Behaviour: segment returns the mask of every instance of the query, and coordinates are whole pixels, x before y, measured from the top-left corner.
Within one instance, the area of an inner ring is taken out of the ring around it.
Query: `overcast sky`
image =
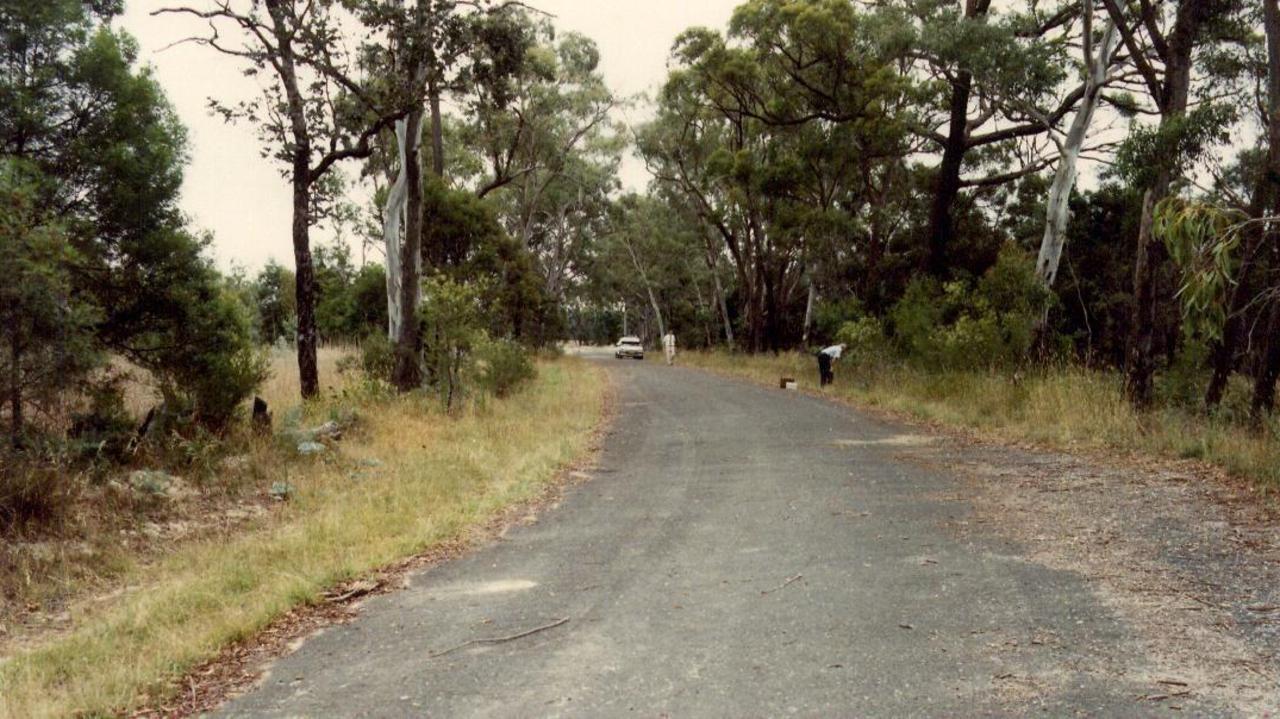
[[[271,258],[292,265],[290,234],[290,189],[277,164],[260,156],[260,145],[250,125],[230,126],[207,112],[208,97],[227,100],[248,97],[257,85],[240,74],[241,64],[208,49],[188,44],[160,51],[175,40],[198,32],[201,26],[186,18],[170,16],[150,17],[149,11],[167,4],[161,0],[130,0],[120,24],[140,41],[142,61],[150,64],[189,131],[192,157],[186,175],[182,203],[198,227],[214,232],[214,253],[223,268],[237,262],[253,271]],[[600,48],[602,74],[617,96],[627,96],[654,90],[664,77],[668,51],[677,33],[695,24],[723,28],[739,0],[529,0],[529,4],[554,16],[554,22],[562,29],[580,32],[594,39]],[[642,166],[632,158],[623,165],[623,183],[630,189],[642,189],[648,179]]]

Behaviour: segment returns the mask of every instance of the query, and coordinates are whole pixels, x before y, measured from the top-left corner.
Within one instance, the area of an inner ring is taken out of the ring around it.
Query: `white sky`
[[[203,26],[193,19],[173,16],[150,17],[150,10],[167,5],[166,0],[130,0],[120,24],[139,40],[142,62],[153,65],[158,79],[190,133],[191,162],[187,170],[181,205],[198,227],[214,232],[214,254],[223,268],[235,263],[254,270],[271,258],[292,266],[290,189],[276,162],[262,157],[253,126],[228,124],[208,113],[207,101],[210,96],[226,101],[251,96],[257,85],[240,74],[241,63],[208,49],[189,44],[159,51],[174,41],[199,32]],[[601,52],[601,70],[610,87],[620,98],[654,90],[666,75],[666,57],[676,34],[693,25],[723,27],[740,0],[530,0],[529,4],[554,16],[554,22],[563,30],[577,31],[595,40]],[[649,178],[637,159],[625,159],[621,178],[628,189],[642,189]],[[622,118],[631,122],[643,118],[635,116]],[[312,240],[325,238],[317,231]]]

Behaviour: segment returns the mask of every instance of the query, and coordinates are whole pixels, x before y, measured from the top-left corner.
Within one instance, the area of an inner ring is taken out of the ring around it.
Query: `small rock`
[[[191,494],[190,490],[182,479],[158,470],[138,470],[130,474],[128,484],[135,491],[146,495],[170,497],[179,497]]]
[[[295,492],[294,488],[290,483],[277,481],[272,484],[269,490],[269,495],[274,499],[283,501],[292,496]]]
[[[311,430],[312,436],[318,439],[329,439],[336,440],[341,438],[343,433],[341,426],[335,421],[331,420]]]
[[[225,457],[221,462],[221,468],[225,471],[231,473],[241,473],[247,470],[251,464],[251,458],[246,454]]]
[[[381,461],[375,458],[365,458],[358,461],[359,465],[365,467],[374,468],[380,467],[384,464]]]
[[[297,451],[303,455],[311,455],[320,453],[326,451],[326,445],[313,441],[302,441],[297,444]]]

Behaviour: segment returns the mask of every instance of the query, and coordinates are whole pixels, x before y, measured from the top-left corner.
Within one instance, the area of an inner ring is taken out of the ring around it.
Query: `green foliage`
[[[1181,273],[1181,282],[1176,296],[1180,299],[1185,320],[1184,330],[1192,335],[1214,340],[1220,339],[1227,320],[1231,290],[1236,283],[1239,263],[1237,255],[1242,239],[1242,229],[1248,225],[1248,217],[1239,211],[1227,210],[1207,202],[1189,202],[1177,197],[1169,197],[1159,203],[1155,211],[1153,232],[1157,239],[1163,240],[1171,258]]]
[[[482,389],[497,397],[506,397],[521,386],[535,378],[536,371],[527,349],[520,344],[511,340],[501,339],[481,341],[475,351],[477,382]]]
[[[466,192],[448,189],[438,182],[429,182],[424,196],[424,213],[432,219],[424,231],[423,256],[425,266],[432,267],[460,282],[471,284],[477,295],[476,301],[486,308],[484,327],[494,337],[510,336],[531,344],[542,344],[559,336],[561,321],[555,299],[549,295],[529,253],[520,243],[509,236],[498,221],[493,205]]]
[[[480,303],[480,293],[475,286],[459,282],[446,275],[437,273],[423,281],[423,298],[420,310],[424,328],[423,336],[424,348],[423,357],[427,380],[441,398],[446,407],[451,407],[465,394],[464,382],[473,362],[472,349],[484,339],[484,315]]]
[[[395,356],[394,347],[385,332],[371,332],[361,343],[360,350],[360,367],[365,376],[376,381],[389,382],[395,365]]]
[[[835,341],[846,345],[845,354],[855,367],[879,362],[887,356],[889,348],[882,321],[873,316],[863,316],[843,323],[835,335]]]
[[[8,2],[0,10],[0,144],[5,156],[34,168],[31,205],[56,212],[67,242],[74,251],[74,262],[64,260],[66,281],[47,275],[54,284],[69,285],[68,301],[49,304],[66,314],[50,337],[72,336],[87,323],[70,317],[95,311],[91,348],[121,353],[154,373],[172,400],[189,405],[201,420],[220,427],[262,376],[262,362],[251,349],[249,320],[205,255],[208,240],[188,232],[177,205],[186,155],[186,134],[149,69],[136,69],[138,49],[132,38],[111,28],[108,21],[120,11],[119,3],[83,3],[76,0],[54,0],[18,8]],[[41,367],[71,383],[77,376],[76,368],[47,361]],[[61,355],[87,357],[87,349]],[[37,217],[29,226],[43,226]]]
[[[16,163],[0,161],[0,278],[0,370],[4,391],[4,409],[8,411],[11,442],[19,444],[26,429],[24,415],[29,408],[43,408],[85,378],[103,360],[91,337],[96,314],[74,294],[69,271],[77,258],[60,226],[38,213],[33,190]]]
[[[1209,102],[1201,105],[1182,115],[1168,118],[1157,126],[1132,125],[1129,135],[1116,153],[1115,172],[1133,187],[1150,187],[1158,173],[1162,170],[1180,174],[1215,145],[1231,142],[1231,125],[1237,117],[1237,110],[1229,104]]]
[[[240,304],[214,286],[205,286],[197,297],[191,297],[182,323],[150,338],[153,343],[145,356],[145,365],[155,373],[168,406],[190,411],[199,423],[215,430],[222,429],[234,416],[239,407],[265,379],[268,365],[265,354],[253,344],[249,319]]]
[[[888,313],[894,341],[903,357],[927,367],[943,369],[967,369],[1014,365],[1024,360],[1034,341],[1039,318],[1048,299],[1047,292],[1035,277],[1031,258],[1011,245],[1002,251],[995,265],[974,283],[959,280],[940,284],[930,279],[919,279],[911,283],[901,299]]]
[[[296,332],[296,281],[293,272],[271,259],[255,277],[253,291],[256,308],[256,330],[259,341],[266,344],[275,344],[279,342],[292,342]]]

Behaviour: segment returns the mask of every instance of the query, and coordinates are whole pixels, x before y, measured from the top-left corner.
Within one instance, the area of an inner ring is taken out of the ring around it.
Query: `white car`
[[[644,356],[644,349],[640,339],[634,336],[624,336],[618,340],[615,346],[615,357],[619,359],[628,358],[643,360]]]

